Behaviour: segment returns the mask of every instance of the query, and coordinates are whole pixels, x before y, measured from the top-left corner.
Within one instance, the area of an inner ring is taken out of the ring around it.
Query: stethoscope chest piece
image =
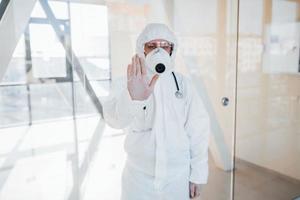
[[[175,94],[175,96],[179,99],[183,98],[183,94],[179,91],[176,91]]]

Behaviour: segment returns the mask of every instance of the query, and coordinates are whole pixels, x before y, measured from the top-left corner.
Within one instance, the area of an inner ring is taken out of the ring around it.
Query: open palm
[[[132,63],[128,65],[127,72],[127,87],[132,100],[137,100],[141,101],[145,100],[150,96],[154,89],[155,84],[159,76],[157,74],[153,76],[149,84],[149,81],[147,77],[147,71],[145,65],[144,60],[138,57],[138,55],[134,55],[132,59]]]

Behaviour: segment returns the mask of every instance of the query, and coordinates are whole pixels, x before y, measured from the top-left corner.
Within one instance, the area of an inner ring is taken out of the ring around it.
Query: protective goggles
[[[165,49],[166,51],[171,50],[172,50],[174,45],[171,43],[167,41],[157,41],[153,42],[149,42],[145,43],[145,46],[144,47],[150,50],[153,50],[160,47],[161,48]]]

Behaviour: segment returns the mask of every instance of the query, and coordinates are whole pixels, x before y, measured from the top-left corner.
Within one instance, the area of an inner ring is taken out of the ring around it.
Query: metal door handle
[[[229,104],[229,100],[228,97],[223,97],[221,101],[223,106],[227,106]]]

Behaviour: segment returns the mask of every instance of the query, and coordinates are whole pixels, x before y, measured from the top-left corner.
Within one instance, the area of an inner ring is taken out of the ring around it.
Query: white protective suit
[[[104,116],[107,123],[113,127],[118,128],[124,128],[127,132],[124,146],[128,156],[123,173],[122,182],[122,200],[189,200],[189,181],[194,183],[201,184],[207,183],[208,173],[208,141],[210,129],[209,117],[206,110],[191,81],[179,73],[175,73],[180,90],[183,94],[183,98],[176,98],[175,93],[177,89],[174,78],[170,72],[165,72],[159,76],[153,92],[147,100],[143,101],[138,101],[132,100],[127,89],[126,78],[114,82],[109,100],[104,103]],[[171,57],[174,65],[174,60],[177,44],[174,34],[164,24],[149,24],[140,35],[137,41],[137,52],[140,56],[145,58],[144,53],[144,44],[149,41],[156,39],[163,39],[173,43],[174,47]],[[149,74],[150,79],[154,74]]]

